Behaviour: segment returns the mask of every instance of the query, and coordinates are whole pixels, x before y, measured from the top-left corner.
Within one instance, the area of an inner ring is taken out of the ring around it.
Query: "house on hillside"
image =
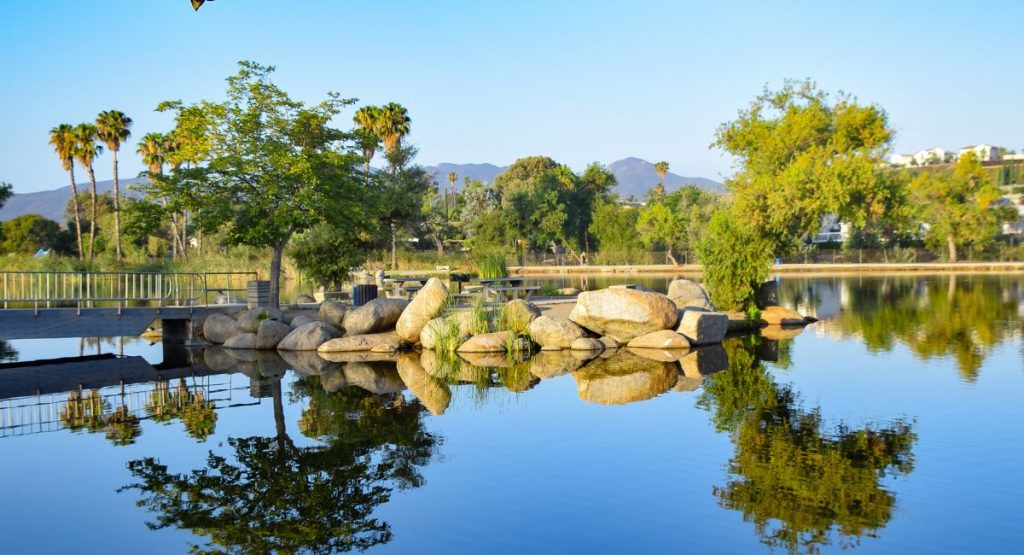
[[[980,145],[967,146],[960,149],[959,156],[962,156],[969,152],[973,152],[979,161],[986,162],[999,161],[1001,158],[1001,149],[995,146],[986,144],[978,144]]]
[[[818,233],[811,238],[811,243],[817,244],[826,243],[843,243],[849,238],[851,230],[849,225],[839,220],[838,216],[832,215],[828,215],[823,217]]]
[[[910,154],[894,154],[890,156],[889,161],[890,165],[897,167],[909,167],[913,165],[914,161],[914,155]]]
[[[953,162],[955,157],[954,153],[938,147],[928,149],[922,150],[913,155],[914,162],[919,166],[923,166],[933,164],[941,164]]]

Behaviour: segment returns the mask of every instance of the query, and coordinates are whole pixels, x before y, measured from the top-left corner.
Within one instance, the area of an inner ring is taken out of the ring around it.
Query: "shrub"
[[[490,252],[478,257],[474,259],[474,266],[480,278],[495,278],[506,277],[508,274],[505,256],[501,253],[495,252]]]
[[[715,304],[726,310],[745,310],[754,304],[754,295],[757,289],[771,274],[773,250],[770,241],[760,236],[748,226],[741,224],[729,211],[721,210],[712,217],[707,232],[697,246],[697,253],[704,268],[704,281]]]

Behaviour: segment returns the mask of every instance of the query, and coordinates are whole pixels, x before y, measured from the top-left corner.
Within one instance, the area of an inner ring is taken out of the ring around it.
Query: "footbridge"
[[[124,272],[0,271],[0,340],[78,337],[103,337],[136,336],[142,333],[155,321],[161,320],[165,342],[180,343],[188,339],[190,322],[201,318],[210,312],[237,309],[249,281],[257,278],[256,272],[221,272],[199,273],[175,272]],[[227,304],[214,303],[227,299]]]

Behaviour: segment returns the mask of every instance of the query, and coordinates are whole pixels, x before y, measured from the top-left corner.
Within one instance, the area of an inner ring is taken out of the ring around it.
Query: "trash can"
[[[247,303],[249,308],[263,307],[268,306],[270,301],[270,280],[252,280],[247,282]]]
[[[358,284],[353,287],[353,305],[357,307],[362,306],[372,300],[376,299],[378,294],[378,289],[376,284]]]

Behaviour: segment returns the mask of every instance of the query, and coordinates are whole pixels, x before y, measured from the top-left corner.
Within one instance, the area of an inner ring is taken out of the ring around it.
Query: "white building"
[[[1002,228],[1003,235],[1024,236],[1024,195],[1017,194],[1013,192],[1015,188],[1022,186],[1015,184],[1001,187],[1004,193],[1003,196],[998,199],[995,204],[1002,206],[1010,206],[1016,209],[1018,216],[1018,220],[1011,222],[1004,222]]]
[[[931,148],[920,151],[913,155],[914,162],[919,166],[923,166],[933,164],[940,164],[952,162],[956,156],[952,152],[941,148]]]
[[[889,160],[890,165],[898,167],[908,167],[913,165],[914,160],[914,156],[910,154],[893,154]]]
[[[985,144],[978,144],[980,145],[968,146],[960,149],[959,154],[961,156],[969,152],[974,152],[979,161],[984,162],[997,161],[1001,159],[1001,151],[999,147]]]

